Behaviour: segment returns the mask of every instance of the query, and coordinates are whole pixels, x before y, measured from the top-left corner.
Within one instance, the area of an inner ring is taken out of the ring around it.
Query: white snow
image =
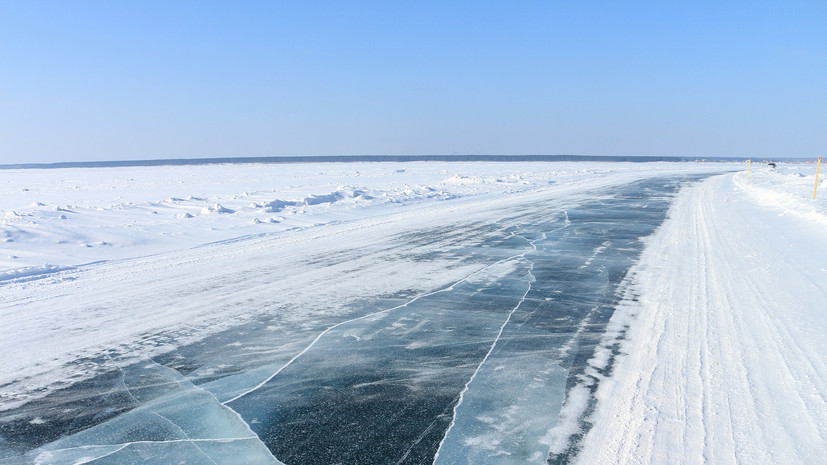
[[[818,464],[827,457],[827,345],[823,344],[827,321],[827,190],[813,202],[815,164],[780,165],[778,171],[753,165],[749,179],[744,171],[710,179],[685,191],[672,208],[671,217],[650,240],[638,265],[632,270],[627,299],[614,316],[606,344],[630,325],[612,376],[601,380],[597,394],[598,404],[578,463],[624,464],[767,463]],[[601,366],[598,356],[592,365]]]

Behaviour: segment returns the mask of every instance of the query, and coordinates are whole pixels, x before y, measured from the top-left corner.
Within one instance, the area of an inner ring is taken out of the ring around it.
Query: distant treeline
[[[594,156],[572,155],[351,155],[343,156],[295,156],[261,157],[209,158],[108,161],[74,162],[15,164],[0,164],[0,169],[110,167],[129,167],[175,165],[238,164],[264,163],[273,164],[300,163],[363,162],[415,162],[428,161],[451,162],[576,162],[580,161],[591,162],[680,162],[703,161],[740,161],[744,158],[726,157],[703,158],[699,157],[640,156]]]

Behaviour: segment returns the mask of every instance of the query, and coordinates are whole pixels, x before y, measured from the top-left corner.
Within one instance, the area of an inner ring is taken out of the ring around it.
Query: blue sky
[[[194,1],[0,1],[0,163],[245,156],[368,154],[548,154],[723,156],[753,157],[816,156],[827,147],[827,1],[681,2],[552,1],[494,2],[378,1],[374,2],[254,1],[226,2]]]

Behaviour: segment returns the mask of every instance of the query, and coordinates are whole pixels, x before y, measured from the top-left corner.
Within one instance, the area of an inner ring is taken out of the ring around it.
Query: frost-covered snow
[[[633,268],[627,299],[613,317],[614,334],[607,332],[604,351],[590,362],[597,368],[604,366],[616,337],[629,325],[611,376],[600,380],[592,429],[586,438],[578,464],[739,463],[823,463],[827,454],[827,325],[827,187],[822,181],[818,199],[813,201],[815,165],[780,165],[777,171],[753,165],[749,180],[745,171],[713,178],[690,188],[674,203],[670,220],[651,238],[638,265]]]

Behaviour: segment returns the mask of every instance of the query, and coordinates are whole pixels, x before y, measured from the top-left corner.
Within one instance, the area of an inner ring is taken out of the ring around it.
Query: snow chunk
[[[20,214],[13,210],[8,210],[5,214],[3,218],[6,220],[14,220],[19,219],[23,217],[24,216]]]
[[[475,184],[481,184],[485,182],[483,177],[474,175],[475,176],[461,175],[455,175],[443,181],[444,184],[462,185]]]
[[[202,214],[219,213],[235,213],[235,210],[224,207],[217,203],[208,207],[204,207],[201,211]]]

